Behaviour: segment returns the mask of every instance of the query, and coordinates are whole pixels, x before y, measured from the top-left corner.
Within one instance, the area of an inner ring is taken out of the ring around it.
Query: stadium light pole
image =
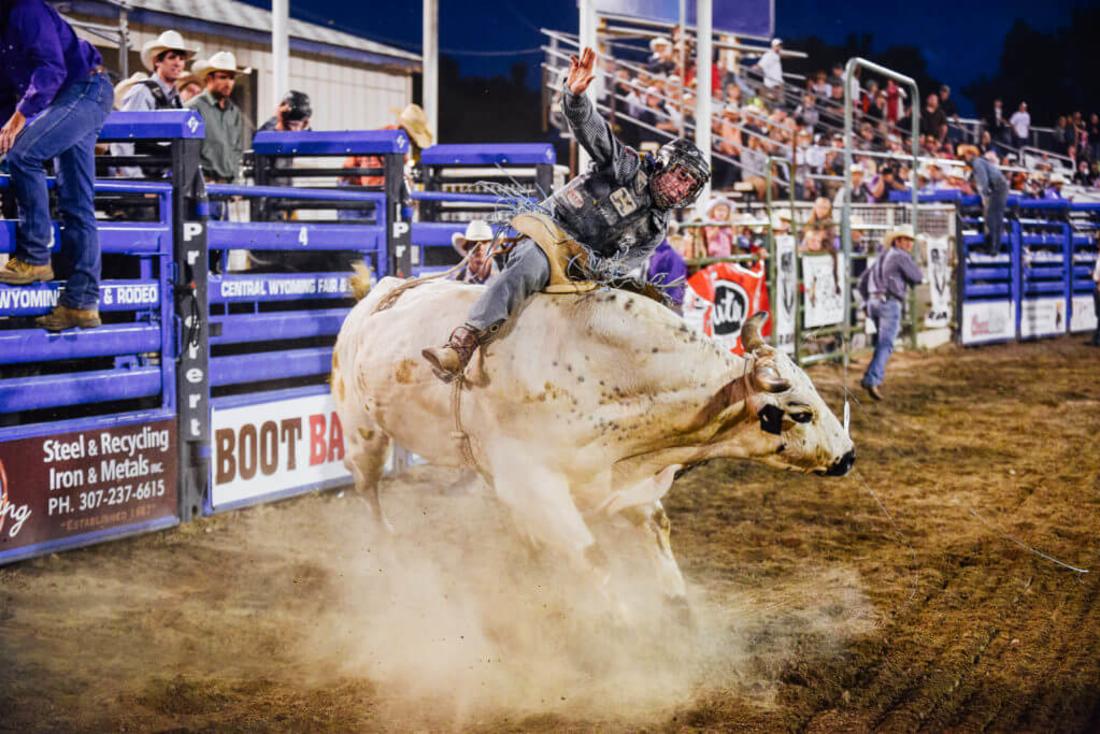
[[[439,11],[438,0],[423,0],[422,51],[422,101],[429,129],[435,137],[435,142],[439,142],[438,118],[439,114],[438,75],[438,59],[439,55],[438,38],[438,17]]]
[[[714,161],[711,152],[712,76],[712,40],[713,10],[711,0],[697,0],[696,112],[696,126],[695,141],[697,146],[710,162]],[[701,218],[705,217],[706,205],[710,197],[711,185],[709,179],[699,196],[696,206],[696,214]]]
[[[288,34],[289,0],[272,0],[272,54],[273,58],[272,103],[271,109],[276,110],[285,94],[289,89],[289,49]]]

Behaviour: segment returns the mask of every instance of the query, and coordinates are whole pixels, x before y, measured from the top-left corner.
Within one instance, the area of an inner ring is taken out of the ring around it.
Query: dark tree
[[[535,142],[546,138],[540,126],[540,92],[526,86],[527,65],[519,62],[511,67],[509,76],[478,77],[461,76],[458,62],[452,57],[443,54],[440,59],[439,71],[440,117],[440,139],[450,143],[501,142]]]

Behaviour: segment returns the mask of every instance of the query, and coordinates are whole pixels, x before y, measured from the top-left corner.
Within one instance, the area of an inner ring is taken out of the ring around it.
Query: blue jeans
[[[984,210],[985,227],[987,235],[987,252],[994,254],[998,253],[1001,247],[1004,228],[1004,218],[1008,191],[1007,187],[998,186],[993,188],[990,194],[984,198],[985,212]]]
[[[866,386],[878,386],[884,382],[886,365],[894,349],[895,340],[899,332],[902,310],[902,303],[892,298],[873,299],[869,302],[868,313],[875,325],[877,333],[874,355],[862,379],[862,384]]]
[[[528,239],[517,245],[500,274],[491,280],[486,290],[472,307],[466,323],[484,332],[494,325],[504,321],[513,313],[531,296],[546,287],[551,275],[549,263],[545,254],[535,243]]]
[[[113,104],[113,89],[106,74],[94,74],[86,80],[75,82],[61,89],[51,104],[28,124],[16,140],[6,159],[11,176],[11,184],[19,209],[16,257],[32,265],[49,264],[52,229],[44,163],[56,158],[59,210],[61,218],[61,251],[73,263],[73,271],[59,300],[62,305],[81,309],[94,308],[98,305],[101,261],[94,205],[94,148],[98,135]]]

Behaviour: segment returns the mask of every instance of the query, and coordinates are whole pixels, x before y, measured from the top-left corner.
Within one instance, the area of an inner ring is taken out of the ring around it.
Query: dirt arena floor
[[[351,492],[310,496],[197,522],[179,530],[52,556],[0,569],[0,730],[18,732],[684,731],[811,732],[909,731],[1100,732],[1100,354],[1077,337],[1032,344],[899,355],[890,367],[886,403],[853,406],[858,471],[843,480],[790,475],[743,463],[715,461],[680,478],[668,498],[674,545],[690,585],[694,624],[683,626],[662,607],[638,558],[624,552],[612,588],[633,620],[625,626],[600,597],[548,557],[516,540],[500,507],[457,473],[422,467],[385,483],[383,499],[400,534],[388,542],[375,534],[363,499]],[[810,372],[831,405],[840,404],[841,371],[830,366]],[[1077,574],[1029,551],[1006,536],[1091,572]],[[612,544],[620,531],[610,528],[600,535]]]

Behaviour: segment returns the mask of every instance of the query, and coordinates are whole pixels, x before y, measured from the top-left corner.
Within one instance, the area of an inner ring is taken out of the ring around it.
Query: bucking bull
[[[685,602],[685,584],[670,546],[670,523],[661,503],[679,469],[717,457],[753,459],[777,468],[834,476],[846,475],[854,461],[853,442],[803,371],[759,337],[763,313],[748,320],[741,332],[749,357],[735,356],[692,330],[674,312],[643,296],[607,288],[580,295],[536,295],[472,361],[464,379],[448,386],[434,377],[420,350],[445,339],[484,288],[447,281],[429,282],[401,293],[394,303],[378,306],[401,281],[386,277],[351,311],[339,334],[333,358],[332,389],[349,444],[345,461],[358,489],[366,491],[377,517],[384,523],[377,489],[391,440],[435,464],[477,469],[529,539],[563,554],[584,571],[605,579],[604,553],[598,547],[588,523],[617,516],[627,519],[654,561],[660,590],[673,601]]]

